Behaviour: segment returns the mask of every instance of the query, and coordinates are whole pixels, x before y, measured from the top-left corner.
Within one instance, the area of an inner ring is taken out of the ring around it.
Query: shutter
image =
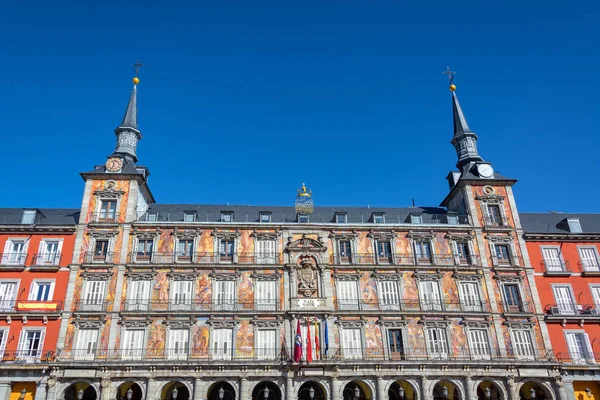
[[[256,309],[261,310],[273,310],[275,307],[274,297],[275,289],[275,281],[257,281],[256,286],[255,295]]]
[[[584,348],[585,356],[586,360],[590,363],[595,363],[595,359],[593,353],[592,347],[587,333],[582,333],[583,344]]]
[[[18,344],[18,357],[22,357],[26,355],[27,354],[26,343],[27,332],[24,328],[20,333]]]
[[[571,357],[575,363],[580,363],[583,359],[582,348],[578,339],[576,333],[567,333],[567,342],[569,350]]]
[[[480,203],[481,208],[482,210],[482,214],[484,222],[484,225],[489,225],[491,221],[491,220],[488,207],[487,208],[487,204],[483,203]]]
[[[495,267],[496,266],[498,265],[498,261],[496,253],[496,249],[494,244],[493,242],[489,242],[489,246],[492,259],[492,263]]]
[[[257,262],[258,264],[262,264],[266,263],[266,241],[262,240],[258,240],[256,243],[258,256],[257,257]]]
[[[508,221],[506,212],[504,204],[500,203],[499,206],[501,221],[504,226],[508,225]]]
[[[570,287],[566,286],[553,286],[556,301],[561,313],[568,314],[575,314],[575,309],[572,298]]]
[[[357,285],[355,281],[338,281],[339,294],[339,298],[340,304],[343,309],[358,309],[358,296]]]
[[[470,264],[477,264],[477,256],[475,251],[474,244],[473,240],[468,240],[467,242],[469,254],[467,255],[467,259]]]
[[[456,241],[452,241],[452,250],[455,264],[458,265],[460,264],[460,256],[457,242]]]
[[[520,265],[519,258],[514,242],[511,241],[509,248],[510,248],[511,252],[511,256],[512,262],[514,266],[518,266]]]
[[[596,253],[595,248],[579,248],[580,256],[584,271],[599,271],[600,269],[598,263],[598,259]]]
[[[36,351],[36,355],[35,356],[36,358],[40,358],[42,354],[45,337],[45,329],[40,332],[40,337]]]
[[[559,255],[559,250],[556,248],[552,248],[546,247],[542,249],[542,253],[545,265],[548,271],[558,271],[562,270]]]
[[[597,309],[600,311],[600,286],[592,286],[591,289],[593,299]]]
[[[7,329],[5,330],[0,330],[0,358],[2,358],[3,357],[6,346],[8,339],[9,330]]]

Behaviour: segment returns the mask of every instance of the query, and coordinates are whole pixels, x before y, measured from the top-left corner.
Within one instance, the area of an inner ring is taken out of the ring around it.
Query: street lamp
[[[224,397],[224,390],[221,385],[221,387],[218,392],[219,399],[222,400]]]
[[[84,391],[81,389],[80,389],[77,394],[77,396],[78,400],[82,400],[82,399],[84,395]]]
[[[398,391],[400,399],[402,400],[404,399],[405,391],[405,390],[401,385]]]
[[[265,387],[264,392],[264,399],[267,400],[269,397],[270,390],[269,389],[266,385]]]
[[[536,398],[536,392],[534,388],[533,387],[529,390],[530,394],[530,398],[533,400]]]
[[[592,396],[592,392],[590,388],[586,388],[585,391],[586,394],[588,399],[591,399]]]
[[[174,388],[172,392],[172,399],[175,400],[177,399],[178,393],[178,389],[176,388]]]
[[[24,400],[27,393],[27,391],[24,387],[20,393],[19,399],[22,400]]]
[[[359,385],[357,385],[354,390],[354,397],[355,399],[359,399],[360,395],[360,390],[358,386]]]
[[[449,392],[447,386],[443,386],[442,393],[443,391],[443,395],[445,399],[448,399],[448,396]]]
[[[315,395],[315,391],[313,387],[311,386],[309,390],[309,396],[311,400],[313,400]]]
[[[485,388],[484,393],[485,391],[485,396],[486,400],[489,400],[491,397],[491,391],[490,387],[486,387],[488,388]]]
[[[131,387],[126,391],[126,396],[128,400],[131,400],[132,399],[133,391]]]

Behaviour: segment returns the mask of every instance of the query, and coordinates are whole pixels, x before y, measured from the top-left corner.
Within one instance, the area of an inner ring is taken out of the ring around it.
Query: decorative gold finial
[[[301,189],[298,190],[298,196],[302,196],[311,197],[312,191],[308,190],[307,189],[304,183],[302,183],[302,185]]]
[[[139,74],[139,68],[143,66],[144,66],[144,63],[143,65],[139,59],[138,62],[133,64],[133,65],[135,69],[135,76],[132,80],[135,85],[139,84],[140,80],[138,76]]]
[[[307,189],[304,183],[302,183],[302,187],[297,191],[298,193],[295,204],[295,210],[297,214],[308,215],[312,213],[314,209],[314,205],[312,197],[312,191]]]
[[[456,90],[456,85],[453,84],[453,79],[456,72],[453,71],[447,66],[446,70],[442,73],[447,75],[449,80],[449,90],[453,92],[454,91]]]

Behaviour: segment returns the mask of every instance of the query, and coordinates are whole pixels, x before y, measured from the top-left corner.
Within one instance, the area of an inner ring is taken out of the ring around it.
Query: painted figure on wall
[[[166,330],[166,326],[160,321],[155,321],[152,325],[151,323],[148,333],[148,337],[147,352],[149,356],[159,356],[163,355],[165,344]]]
[[[411,272],[404,272],[402,276],[402,300],[403,306],[407,309],[420,309],[417,285],[415,280],[413,277]]]
[[[198,280],[196,286],[196,303],[201,307],[210,307],[212,300],[212,288],[211,281],[206,273],[202,273],[204,274],[199,275]]]
[[[383,355],[383,344],[380,327],[370,321],[365,327],[365,339],[367,351],[368,356],[372,356]]]
[[[241,274],[241,281],[238,287],[238,302],[243,305],[243,308],[248,309],[253,309],[254,304],[254,290],[253,283],[250,277],[251,272],[245,272]]]
[[[254,341],[254,331],[252,325],[250,325],[249,321],[243,321],[238,325],[238,330],[236,334],[236,354],[239,356],[244,356],[249,357],[253,355]]]
[[[209,339],[209,328],[206,324],[206,319],[199,319],[199,325],[194,325],[192,328],[192,355],[198,357],[208,357]]]
[[[442,277],[442,294],[443,298],[442,300],[446,302],[446,308],[449,310],[460,310],[460,304],[458,291],[455,280],[453,277],[451,272],[445,272]]]
[[[360,289],[361,297],[363,304],[368,308],[376,309],[378,304],[378,298],[377,294],[376,283],[371,277],[371,272],[364,272],[360,279],[359,285]]]

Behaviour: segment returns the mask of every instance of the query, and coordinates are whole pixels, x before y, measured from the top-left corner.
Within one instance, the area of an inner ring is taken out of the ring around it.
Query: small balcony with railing
[[[534,304],[533,302],[512,301],[514,302],[501,302],[500,307],[502,311],[505,315],[522,315],[533,314],[535,313]]]
[[[596,369],[600,363],[600,352],[572,352],[560,352],[556,354],[556,360],[564,364],[562,366],[579,367],[588,366],[592,367]]]
[[[580,272],[582,276],[600,276],[600,260],[597,258],[594,259],[590,258],[591,259],[586,259],[578,261],[579,272]]]
[[[546,260],[542,260],[540,264],[541,264],[542,268],[544,271],[544,276],[571,276],[573,272],[571,268],[568,260],[556,259],[550,259]]]
[[[450,254],[432,254],[419,256],[412,254],[400,254],[384,253],[380,254],[372,253],[361,253],[351,254],[349,253],[344,255],[334,254],[331,257],[331,265],[346,265],[388,265],[411,266],[461,266],[466,267],[471,266],[475,267],[480,265],[479,257],[475,255],[468,255],[458,256]]]
[[[508,256],[492,256],[490,259],[490,264],[495,268],[507,270],[521,269],[523,264],[521,258],[512,254]]]
[[[106,225],[114,225],[119,223],[119,218],[120,214],[117,212],[104,212],[95,212],[90,214],[89,222],[87,222],[91,224]]]
[[[246,311],[251,312],[259,311],[264,312],[276,312],[281,311],[282,307],[280,300],[260,300],[241,302],[233,299],[229,300],[225,299],[212,301],[197,301],[190,299],[175,299],[167,300],[145,299],[129,299],[122,302],[122,312],[133,313],[161,312],[170,313],[217,312],[242,312]]]
[[[29,349],[27,350],[6,351],[0,352],[0,363],[5,364],[27,364],[46,363],[51,362],[55,360],[55,351],[44,351],[33,349]]]
[[[108,301],[99,299],[84,299],[75,302],[75,312],[80,313],[103,313],[107,311]]]
[[[141,253],[137,252],[133,252],[128,254],[128,263],[131,264],[243,264],[266,265],[277,265],[281,264],[281,253],[242,252],[238,253],[204,252],[172,252],[166,253],[150,252]]]
[[[57,252],[52,252],[48,253],[37,253],[33,255],[32,260],[30,267],[32,268],[43,270],[55,270],[59,268],[61,262],[62,254]]]
[[[560,302],[553,304],[549,304],[544,307],[544,310],[546,314],[546,320],[549,322],[560,322],[571,319],[576,321],[587,320],[592,320],[600,322],[600,304],[577,304],[573,302]]]
[[[379,312],[386,312],[384,311],[409,313],[413,312],[420,313],[424,312],[437,314],[457,312],[462,313],[466,312],[473,313],[490,313],[490,308],[488,302],[472,299],[460,301],[451,301],[431,299],[423,299],[376,301],[365,301],[358,299],[343,299],[337,298],[334,302],[334,306],[337,311],[357,311],[366,312],[370,311]]]
[[[49,316],[52,314],[59,314],[62,310],[63,302],[59,300],[40,300],[42,301],[34,300],[0,300],[0,312],[3,313],[29,315],[27,314],[36,315],[44,315]]]
[[[99,265],[113,264],[115,260],[115,252],[96,252],[90,251],[92,252],[83,252],[83,263],[86,264],[101,264]]]
[[[505,228],[509,229],[511,228],[506,217],[502,216],[485,216],[483,219],[485,228]]]
[[[12,252],[0,253],[0,267],[5,270],[8,269],[24,269],[28,258],[28,253],[24,252]]]

